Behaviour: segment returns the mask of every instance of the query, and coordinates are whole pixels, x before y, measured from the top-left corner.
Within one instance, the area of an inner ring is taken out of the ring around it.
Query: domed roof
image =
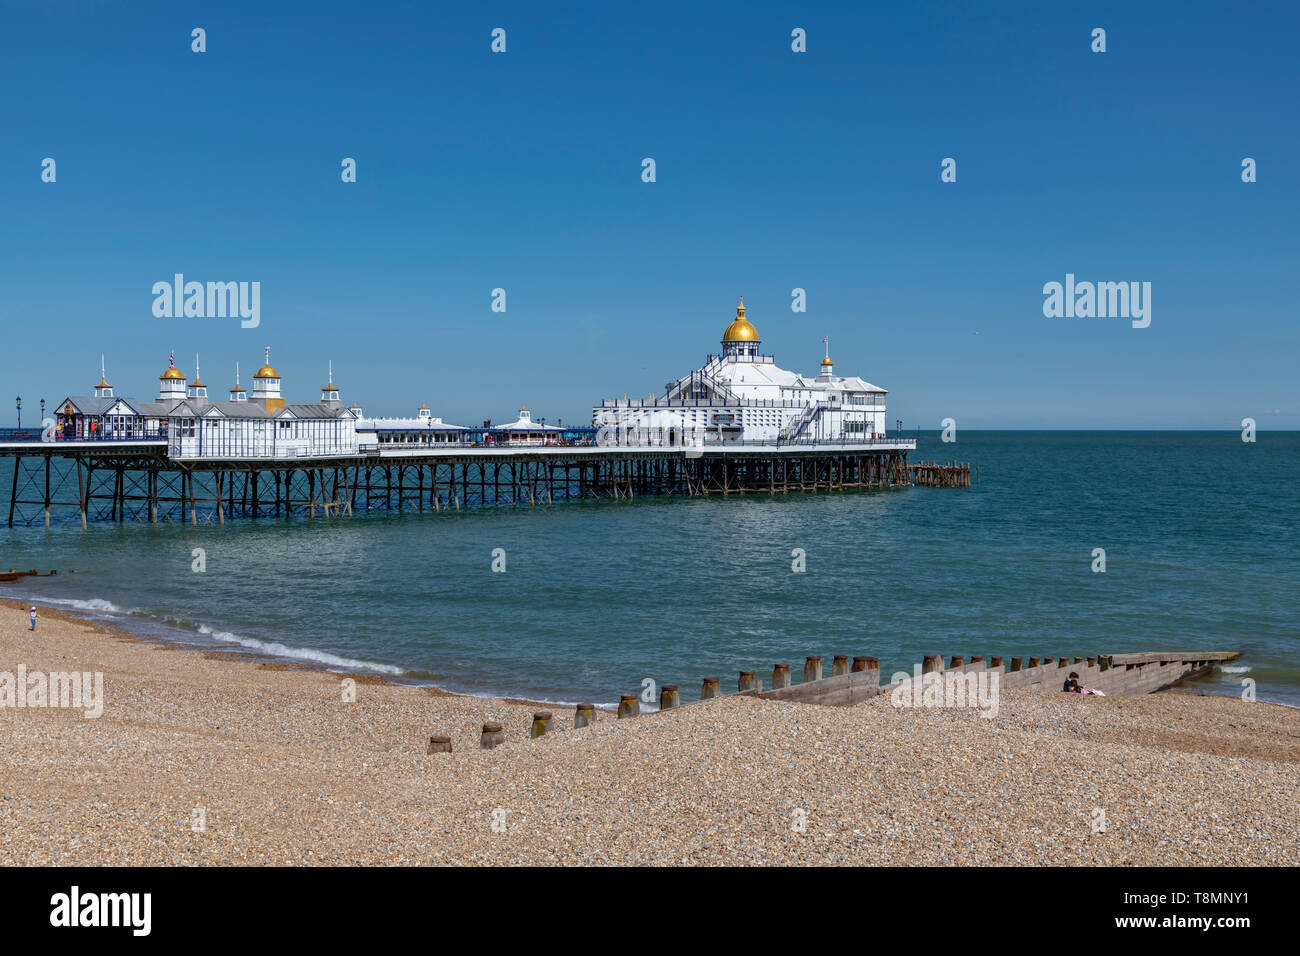
[[[185,376],[181,371],[173,366],[169,366],[160,377],[160,380],[184,380]]]
[[[258,369],[258,371],[254,374],[254,378],[278,378],[281,376],[271,365],[267,364]]]
[[[828,367],[833,365],[832,360],[827,355],[822,361],[821,359],[820,365],[824,367]]]
[[[745,308],[743,304],[743,297],[741,297],[735,318],[724,331],[722,342],[746,341],[759,342],[759,336],[756,329],[745,317]]]

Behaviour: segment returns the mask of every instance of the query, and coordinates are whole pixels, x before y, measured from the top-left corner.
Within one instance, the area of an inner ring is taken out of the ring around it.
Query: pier
[[[827,342],[815,376],[785,369],[759,350],[760,339],[742,301],[721,336],[722,351],[645,399],[604,399],[593,407],[590,425],[551,425],[522,405],[514,422],[476,426],[446,422],[422,404],[413,418],[368,417],[357,403],[344,408],[331,361],[317,402],[289,402],[267,346],[248,392],[240,382],[239,363],[226,401],[211,400],[196,354],[192,381],[169,354],[152,400],[120,395],[108,380],[104,356],[91,394],[69,394],[47,419],[42,399],[40,427],[0,431],[0,457],[13,459],[7,524],[11,527],[79,520],[84,530],[93,521],[223,525],[227,518],[350,517],[361,511],[452,511],[491,506],[532,506],[577,500],[813,493],[906,486],[965,488],[971,485],[970,464],[907,463],[916,440],[888,430],[885,389],[854,375],[836,375]]]
[[[52,520],[79,520],[84,529],[92,521],[159,523],[221,524],[228,518],[344,517],[375,510],[455,511],[486,506],[532,506],[587,499],[631,500],[651,496],[777,495],[935,484],[930,470],[917,471],[906,463],[913,439],[878,438],[853,441],[714,442],[698,446],[655,444],[587,445],[383,445],[373,452],[312,458],[178,459],[168,455],[167,440],[120,440],[0,441],[0,457],[13,459],[7,525],[50,527]],[[942,487],[969,487],[969,467],[950,466]]]

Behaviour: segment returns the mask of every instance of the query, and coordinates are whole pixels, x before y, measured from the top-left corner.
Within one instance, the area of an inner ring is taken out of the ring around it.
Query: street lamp
[[[41,417],[42,427],[44,422],[45,417],[46,399],[40,399]]]
[[[22,400],[20,395],[16,397],[17,417],[17,427],[20,432],[21,430],[21,404]]]

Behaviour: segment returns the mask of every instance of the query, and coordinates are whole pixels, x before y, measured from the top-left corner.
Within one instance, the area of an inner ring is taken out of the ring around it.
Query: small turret
[[[208,395],[207,386],[201,382],[199,367],[199,358],[196,352],[196,378],[189,384],[188,395],[192,403],[202,404],[206,404],[208,400]]]
[[[269,363],[269,346],[265,350],[265,363],[254,375],[252,399],[261,402],[267,412],[279,410],[286,404],[281,396],[281,376]]]
[[[101,377],[93,392],[94,397],[103,398],[110,398],[114,395],[112,386],[107,382],[105,372],[104,357],[101,353]]]
[[[832,361],[829,357],[828,337],[824,337],[823,341],[826,348],[825,356],[820,364],[819,378],[829,378],[833,377],[833,365]]]
[[[339,391],[332,381],[332,359],[329,363],[329,373],[327,384],[322,387],[321,404],[331,408],[340,408],[340,402]]]
[[[248,397],[246,390],[239,384],[239,366],[237,362],[236,367],[236,385],[230,389],[229,398],[230,402],[246,402]]]
[[[174,352],[169,354],[169,365],[160,376],[160,387],[157,402],[176,402],[183,401],[187,396],[186,377],[174,364]]]

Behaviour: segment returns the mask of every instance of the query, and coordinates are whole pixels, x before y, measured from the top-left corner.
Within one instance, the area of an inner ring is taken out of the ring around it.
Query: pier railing
[[[167,429],[153,430],[143,430],[138,432],[124,433],[96,431],[82,435],[52,433],[47,438],[41,429],[0,429],[0,443],[48,444],[94,442],[128,443],[146,441],[158,441],[167,440]]]

